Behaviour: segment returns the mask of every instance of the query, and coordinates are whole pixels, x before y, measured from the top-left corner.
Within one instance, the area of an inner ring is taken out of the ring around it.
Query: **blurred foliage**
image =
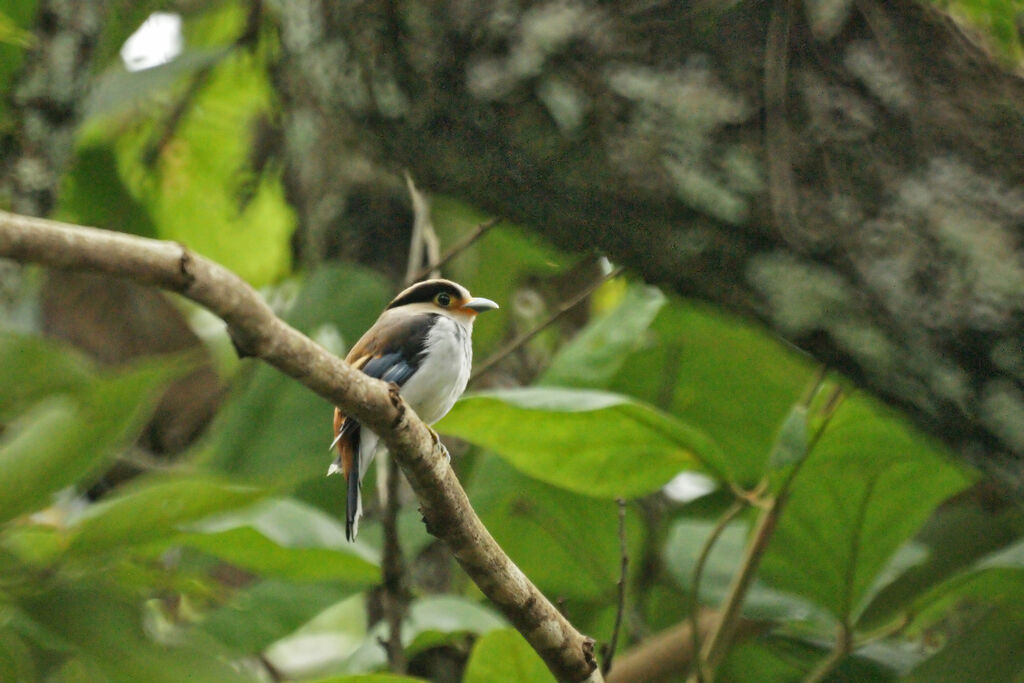
[[[957,20],[973,29],[988,46],[993,53],[1009,64],[1020,67],[1024,56],[1024,46],[1022,48],[1021,17],[1024,12],[1024,0],[930,0],[936,5],[948,12]]]
[[[787,500],[742,612],[774,622],[772,633],[735,645],[719,673],[723,681],[798,681],[828,655],[838,628],[849,629],[855,648],[833,673],[834,680],[1013,680],[1023,672],[1020,611],[1024,608],[1024,512],[1014,506],[988,505],[969,488],[975,478],[892,411],[851,389],[845,378],[828,376],[824,388],[842,387],[846,397],[821,434],[820,404],[805,400],[817,374],[813,362],[748,323],[619,276],[499,365],[438,426],[452,441],[453,462],[483,522],[515,561],[580,629],[607,643],[615,618],[620,563],[617,497],[628,499],[623,535],[631,562],[622,650],[688,617],[690,591],[711,607],[723,601],[743,560],[758,508],[739,514],[710,550],[700,586],[693,586],[694,566],[717,521],[737,495],[776,493],[785,480]],[[225,369],[231,393],[204,437],[174,463],[162,463],[95,502],[82,495],[112,463],[140,460],[135,441],[164,386],[194,365],[190,357],[155,358],[116,370],[101,369],[69,348],[34,336],[3,333],[0,347],[0,680],[267,680],[266,666],[297,680],[388,682],[421,680],[384,674],[383,624],[371,622],[365,605],[380,582],[380,536],[372,500],[359,542],[344,542],[342,482],[325,476],[331,406],[293,380],[250,360]],[[289,322],[341,355],[373,321],[398,285],[354,264],[324,264],[307,272],[292,272],[290,239],[296,226],[273,159],[256,155],[276,113],[268,74],[277,46],[271,16],[252,18],[243,2],[200,3],[185,14],[186,52],[166,65],[129,73],[117,59],[118,48],[154,5],[122,2],[104,33],[93,91],[73,164],[62,179],[60,218],[186,243],[262,286]],[[441,652],[459,662],[465,681],[549,681],[542,661],[431,540],[410,503],[399,522],[414,586],[402,640],[414,664]],[[522,226],[501,224],[450,263],[444,273],[503,305],[479,321],[474,337],[478,361],[555,311],[568,287],[589,284],[598,271],[585,259],[558,252]],[[1018,2],[963,1],[939,4],[985,28],[1009,56],[1019,60]],[[34,2],[0,2],[0,83],[10,84],[27,47]],[[443,244],[452,245],[489,217],[451,197],[434,197],[434,221]],[[709,476],[715,491],[691,500],[671,496],[673,478]],[[227,343],[222,332],[206,341],[219,348]],[[13,125],[3,108],[0,127]]]

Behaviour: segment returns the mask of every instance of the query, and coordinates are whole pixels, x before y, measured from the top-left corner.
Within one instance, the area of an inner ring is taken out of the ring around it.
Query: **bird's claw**
[[[447,448],[441,440],[439,436],[436,431],[431,428],[429,428],[433,440],[436,446],[440,448],[446,460],[446,462],[450,464],[451,460],[451,455]]]

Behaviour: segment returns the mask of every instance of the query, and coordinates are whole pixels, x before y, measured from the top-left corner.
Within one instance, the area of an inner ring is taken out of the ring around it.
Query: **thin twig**
[[[406,672],[407,662],[402,641],[402,625],[405,614],[407,598],[406,581],[406,569],[398,536],[399,489],[401,480],[398,464],[395,458],[388,456],[387,461],[388,472],[387,489],[387,498],[382,518],[383,544],[382,554],[383,606],[388,627],[388,637],[384,643],[390,670],[398,675]]]
[[[761,559],[777,523],[786,498],[785,491],[774,498],[768,510],[759,517],[739,568],[733,578],[726,600],[720,610],[720,617],[698,657],[702,657],[704,681],[714,681],[714,672],[724,655],[727,647],[732,638],[743,601],[756,573]],[[689,680],[698,680],[694,675]]]
[[[721,615],[699,656],[705,669],[700,672],[704,679],[692,674],[688,681],[713,681],[715,669],[721,661],[732,638],[739,620],[742,603],[758,569],[760,561],[781,515],[796,476],[824,433],[842,401],[843,393],[841,387],[835,387],[827,399],[822,412],[822,422],[808,440],[805,457],[790,469],[775,496],[769,500],[767,508],[759,517],[739,568],[734,576],[725,602],[721,610]],[[814,386],[821,388],[820,372],[814,381]]]
[[[402,642],[402,628],[407,606],[406,568],[399,539],[397,522],[400,509],[400,470],[396,460],[388,454],[377,461],[379,499],[381,504],[383,541],[382,556],[382,605],[388,628],[387,638],[381,640],[386,653],[390,671],[397,674],[405,674],[407,662]],[[423,260],[424,249],[430,249],[428,233],[432,234],[429,199],[418,191],[410,174],[406,171],[405,178],[413,209],[414,216],[406,275],[407,280],[413,274]],[[436,235],[434,235],[434,247],[436,250]]]
[[[706,538],[694,567],[689,594],[689,617],[691,625],[692,646],[694,654],[694,672],[698,681],[704,681],[701,657],[701,630],[698,622],[700,610],[699,597],[699,590],[703,575],[704,568],[712,550],[715,544],[729,524],[745,509],[744,500],[736,499],[718,521],[707,538]]]
[[[470,382],[476,379],[512,353],[527,343],[541,332],[559,319],[585,299],[606,282],[618,276],[623,270],[622,266],[616,268],[596,281],[556,309],[549,317],[527,332],[518,336],[493,354],[485,361],[476,367],[471,376]]]
[[[620,576],[617,584],[618,594],[616,615],[611,637],[607,647],[602,668],[602,672],[606,677],[611,668],[614,657],[616,651],[624,613],[629,560],[625,529],[626,509],[626,501],[620,497],[616,502],[618,506],[618,532],[620,548]]]
[[[850,654],[852,643],[852,631],[846,623],[840,625],[837,635],[836,642],[831,652],[811,670],[803,680],[803,683],[820,683]]]
[[[449,262],[471,246],[491,229],[503,221],[499,218],[492,218],[477,225],[472,232],[461,241],[449,249],[435,261],[430,263],[406,277],[406,285],[411,284],[425,277],[435,271],[439,271]]]
[[[797,244],[800,236],[800,223],[796,183],[791,154],[793,146],[791,142],[792,134],[787,118],[786,103],[789,48],[793,9],[792,0],[775,0],[767,31],[767,38],[764,53],[765,146],[770,153],[768,160],[768,186],[771,211],[778,231],[791,244]]]
[[[410,240],[409,252],[405,279],[408,283],[424,261],[423,255],[425,243],[423,236],[430,219],[429,203],[425,195],[418,191],[410,174],[407,170],[404,175],[413,210],[413,222]]]

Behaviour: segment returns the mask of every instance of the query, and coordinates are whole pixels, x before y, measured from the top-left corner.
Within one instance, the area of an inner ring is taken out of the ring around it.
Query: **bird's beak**
[[[480,297],[475,297],[468,300],[461,308],[462,309],[476,314],[490,310],[494,310],[499,308],[498,304],[493,301],[492,300]]]

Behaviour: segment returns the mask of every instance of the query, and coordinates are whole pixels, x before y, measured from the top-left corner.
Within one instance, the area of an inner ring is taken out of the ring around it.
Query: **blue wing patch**
[[[369,376],[380,379],[386,382],[392,382],[399,386],[403,385],[415,372],[418,366],[414,365],[399,352],[392,352],[372,359],[363,366],[362,371]]]

